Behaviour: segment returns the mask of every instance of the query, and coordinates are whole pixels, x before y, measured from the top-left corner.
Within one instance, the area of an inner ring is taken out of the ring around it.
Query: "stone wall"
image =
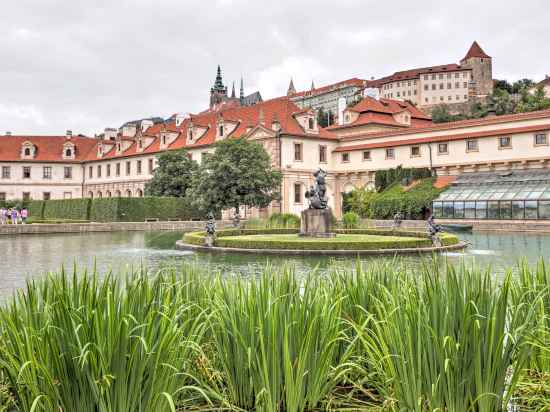
[[[144,231],[167,230],[182,231],[203,230],[205,226],[205,222],[201,221],[160,221],[158,222],[122,222],[100,223],[90,223],[50,224],[7,225],[0,225],[0,235],[33,234],[68,233],[105,232],[128,231]],[[232,222],[228,221],[217,221],[217,228],[220,229],[231,227]]]
[[[462,224],[473,225],[473,231],[493,231],[516,232],[535,232],[550,233],[550,221],[532,220],[474,220],[452,219],[437,219],[436,224]],[[403,228],[418,229],[426,230],[426,221],[418,220],[405,220],[401,223]],[[393,224],[393,220],[364,220],[370,225],[376,227],[391,227]]]

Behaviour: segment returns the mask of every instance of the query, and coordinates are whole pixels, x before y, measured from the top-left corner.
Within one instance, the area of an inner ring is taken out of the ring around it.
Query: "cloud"
[[[3,4],[4,19],[0,29],[0,129],[21,133],[63,133],[67,129],[88,133],[99,132],[106,127],[115,127],[130,119],[154,115],[167,116],[175,112],[198,112],[206,108],[217,64],[221,64],[225,82],[229,87],[243,75],[247,94],[259,89],[265,98],[285,94],[291,76],[299,90],[309,89],[312,78],[317,86],[352,77],[368,78],[420,66],[458,62],[474,39],[493,57],[495,78],[540,78],[550,70],[549,28],[550,12],[546,0],[524,0],[522,4],[467,0],[455,8],[434,0],[413,3],[404,1],[388,3],[363,0],[280,0],[276,2],[253,0],[97,0],[89,3],[66,0],[20,0]]]

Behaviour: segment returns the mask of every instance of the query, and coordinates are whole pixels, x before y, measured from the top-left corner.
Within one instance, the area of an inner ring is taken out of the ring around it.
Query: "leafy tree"
[[[506,80],[495,80],[494,83],[494,90],[502,90],[508,92],[509,94],[513,93],[513,85],[511,84]]]
[[[433,123],[442,123],[454,121],[461,120],[465,118],[465,116],[461,114],[451,114],[450,110],[448,105],[444,104],[436,105],[432,110],[431,115]]]
[[[202,163],[193,181],[193,186],[190,195],[195,205],[202,210],[210,210],[216,212],[232,208],[237,214],[241,205],[260,208],[266,207],[274,200],[280,199],[279,191],[281,180],[281,172],[272,169],[270,156],[260,144],[243,139],[225,139],[215,144],[215,152],[206,158]]]
[[[533,87],[535,84],[534,80],[524,78],[513,83],[512,88],[512,93],[521,93],[526,90]]]
[[[155,170],[153,178],[145,185],[145,195],[150,196],[185,197],[187,191],[191,185],[193,176],[198,171],[198,164],[189,158],[187,151],[183,150],[177,150],[175,151],[167,151],[162,153],[157,156],[158,166]]]
[[[495,88],[489,98],[488,106],[493,108],[493,109],[497,115],[509,114],[514,113],[516,108],[516,104],[513,100],[509,92],[503,89]]]
[[[548,109],[550,108],[550,98],[546,98],[542,84],[535,89],[534,93],[530,93],[527,89],[524,89],[522,93],[522,97],[521,101],[517,104],[517,112],[527,112]]]

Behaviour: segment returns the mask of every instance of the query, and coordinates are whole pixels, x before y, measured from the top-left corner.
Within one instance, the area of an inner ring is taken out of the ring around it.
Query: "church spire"
[[[232,89],[231,98],[234,99],[236,98],[235,89],[235,82],[233,81],[232,85]]]
[[[292,95],[296,93],[296,90],[293,83],[293,79],[291,77],[289,85],[287,92],[287,96],[288,96]]]
[[[311,90],[314,90],[315,88],[314,81],[312,80],[311,86]]]
[[[214,85],[214,89],[218,89],[219,90],[224,88],[221,71],[220,65],[218,65],[217,69],[217,73]]]
[[[242,104],[244,100],[244,91],[243,78],[241,74],[240,85],[240,98]]]

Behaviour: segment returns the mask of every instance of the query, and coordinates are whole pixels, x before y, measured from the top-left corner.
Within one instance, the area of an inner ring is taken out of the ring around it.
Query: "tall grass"
[[[80,272],[51,274],[41,281],[32,281],[0,310],[0,369],[4,379],[1,399],[14,399],[19,411],[121,411],[227,410],[294,412],[326,410],[354,411],[380,409],[400,411],[492,412],[504,411],[510,398],[516,393],[518,380],[530,375],[531,383],[548,373],[548,269],[541,263],[536,269],[523,265],[517,278],[510,273],[497,283],[489,271],[434,263],[412,270],[397,260],[368,266],[358,264],[353,271],[334,268],[325,277],[314,271],[301,278],[291,269],[266,267],[258,279],[226,278],[192,264],[151,274],[144,269],[124,275],[109,274],[101,278],[95,273]],[[521,385],[521,405],[544,405],[544,396]]]

